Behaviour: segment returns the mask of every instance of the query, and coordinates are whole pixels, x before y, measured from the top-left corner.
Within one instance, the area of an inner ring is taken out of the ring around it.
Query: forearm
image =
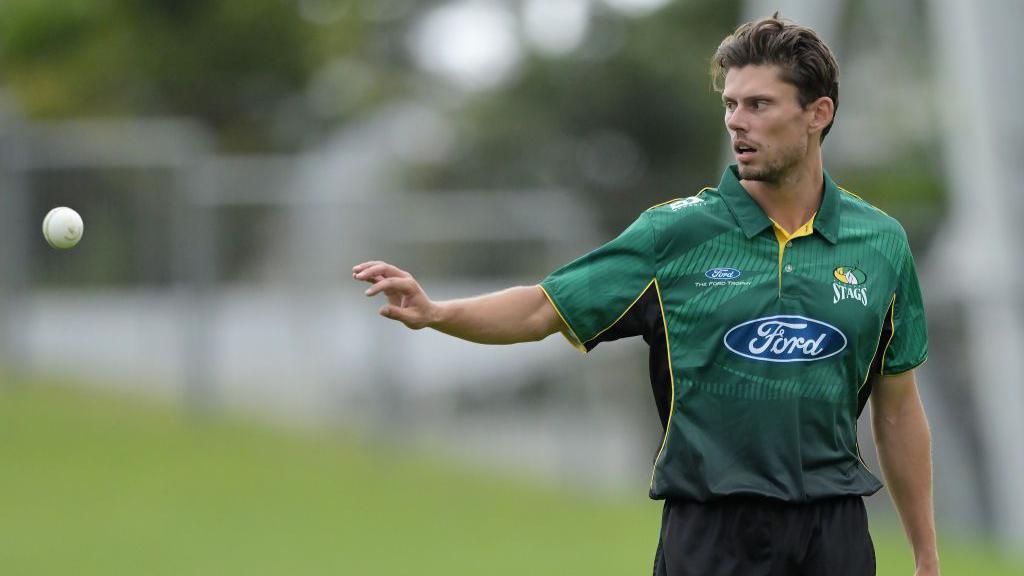
[[[540,340],[559,329],[552,321],[553,312],[539,286],[520,286],[477,297],[438,302],[429,326],[441,332],[473,342],[487,344],[507,344]]]
[[[874,433],[880,462],[890,493],[914,552],[918,569],[937,569],[938,559],[933,513],[931,439],[929,427],[919,398],[916,393],[894,409],[875,414],[873,420]]]

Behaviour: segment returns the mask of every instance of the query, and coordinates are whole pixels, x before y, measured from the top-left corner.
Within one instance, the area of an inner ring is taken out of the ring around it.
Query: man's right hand
[[[551,334],[561,330],[573,341],[572,332],[563,322],[540,285],[512,287],[498,292],[475,297],[437,302],[430,300],[411,274],[392,265],[379,261],[368,261],[353,267],[353,278],[373,284],[365,293],[368,297],[382,292],[388,297],[388,304],[380,308],[379,313],[387,318],[399,321],[413,329],[428,327],[465,340],[486,344],[507,344],[540,340]]]
[[[428,326],[437,319],[438,306],[429,298],[411,274],[394,266],[381,261],[368,261],[353,267],[353,278],[371,283],[371,287],[364,292],[370,297],[382,292],[388,297],[388,303],[379,309],[379,314],[387,318],[399,321],[411,329],[418,330]]]

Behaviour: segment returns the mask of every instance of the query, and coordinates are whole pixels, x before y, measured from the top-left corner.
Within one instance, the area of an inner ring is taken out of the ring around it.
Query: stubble
[[[801,140],[786,150],[776,158],[761,166],[738,166],[738,172],[741,180],[764,182],[773,185],[781,185],[796,168],[807,154],[807,145],[806,141]]]

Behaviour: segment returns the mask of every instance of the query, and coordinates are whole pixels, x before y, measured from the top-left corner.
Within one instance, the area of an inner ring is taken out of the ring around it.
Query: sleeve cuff
[[[561,320],[566,329],[561,331],[561,333],[571,345],[581,353],[586,354],[588,351],[571,326],[546,288],[541,284],[536,284],[540,288]]]
[[[885,376],[901,374],[913,370],[926,362],[928,358],[927,353],[919,360],[909,364],[896,366],[895,368],[887,366],[883,366],[879,373],[880,375]]]

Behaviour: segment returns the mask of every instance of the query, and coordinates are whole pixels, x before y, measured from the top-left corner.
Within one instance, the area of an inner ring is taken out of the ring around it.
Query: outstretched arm
[[[392,265],[381,261],[369,261],[353,267],[353,278],[373,284],[365,293],[369,297],[384,292],[389,302],[378,311],[384,317],[399,321],[408,327],[416,330],[428,327],[459,338],[483,344],[507,344],[539,340],[566,328],[539,286],[514,287],[494,293],[471,298],[437,302],[430,299],[411,274]]]
[[[936,576],[940,573],[933,514],[931,437],[929,428],[917,388],[913,370],[898,375],[875,376],[871,396],[871,415],[873,432],[883,474],[909,540],[914,552],[917,576]]]

